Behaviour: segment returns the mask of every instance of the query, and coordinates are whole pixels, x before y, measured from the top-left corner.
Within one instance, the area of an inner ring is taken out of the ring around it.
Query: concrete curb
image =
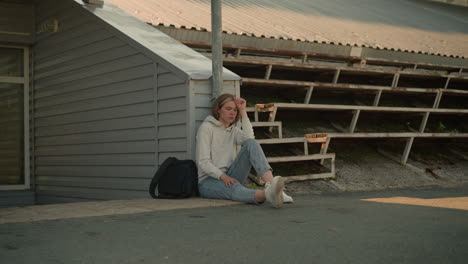
[[[201,208],[212,207],[221,207],[242,204],[238,202],[223,200],[219,200],[196,198],[169,200],[159,199],[145,199],[123,200],[117,200],[93,202],[85,202],[61,204],[39,205],[23,207],[18,207],[0,208],[0,224],[24,222],[30,222],[61,219],[89,217],[141,213],[168,210]]]

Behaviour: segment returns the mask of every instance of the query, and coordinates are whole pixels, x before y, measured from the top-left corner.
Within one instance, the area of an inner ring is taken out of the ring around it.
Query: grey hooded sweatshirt
[[[198,130],[196,138],[196,161],[198,169],[198,180],[200,182],[210,176],[217,179],[223,174],[225,174],[236,157],[241,144],[250,139],[254,139],[254,132],[251,124],[248,118],[246,117],[241,118],[238,123],[227,128],[225,128],[223,124],[210,115],[204,121]]]

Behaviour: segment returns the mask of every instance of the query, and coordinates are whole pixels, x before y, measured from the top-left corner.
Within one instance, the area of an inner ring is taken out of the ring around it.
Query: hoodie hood
[[[205,118],[204,122],[208,122],[213,124],[214,126],[219,127],[224,127],[224,124],[219,121],[216,119],[211,115],[210,115]]]

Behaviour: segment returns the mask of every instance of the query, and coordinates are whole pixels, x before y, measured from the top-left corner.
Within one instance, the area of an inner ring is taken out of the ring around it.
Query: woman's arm
[[[246,100],[242,98],[235,98],[235,102],[237,106],[239,112],[237,113],[241,116],[240,117],[239,121],[242,129],[237,129],[236,137],[236,144],[240,145],[244,143],[246,141],[250,139],[254,139],[255,138],[253,129],[252,124],[251,124],[246,111]]]
[[[211,156],[212,132],[209,127],[209,126],[202,124],[199,129],[196,138],[196,154],[197,164],[200,169],[207,174],[212,177],[218,179],[224,174],[221,170],[212,164]]]

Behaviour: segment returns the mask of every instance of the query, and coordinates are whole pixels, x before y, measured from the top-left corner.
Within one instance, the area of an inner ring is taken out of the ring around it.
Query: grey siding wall
[[[16,1],[16,3],[9,3],[0,1],[0,41],[22,44],[28,44],[32,43],[34,35],[33,28],[34,30],[34,11],[33,4],[28,1]]]
[[[153,61],[112,33],[104,23],[77,5],[68,1],[38,1],[36,23],[51,18],[59,19],[60,28],[57,33],[40,35],[34,48],[34,108],[33,112],[35,157],[35,176],[38,203],[63,202],[102,199],[119,199],[148,197],[147,190],[149,182],[156,169],[156,164],[169,155],[186,156],[184,127],[185,121],[185,82]],[[160,114],[155,115],[156,107]]]
[[[179,77],[162,66],[158,66],[158,71],[157,79],[158,87],[157,95],[158,115],[158,131],[159,165],[168,157],[172,156],[181,159],[187,158],[187,130],[188,124],[187,111],[188,99],[187,95],[188,91],[188,82],[179,78]]]

